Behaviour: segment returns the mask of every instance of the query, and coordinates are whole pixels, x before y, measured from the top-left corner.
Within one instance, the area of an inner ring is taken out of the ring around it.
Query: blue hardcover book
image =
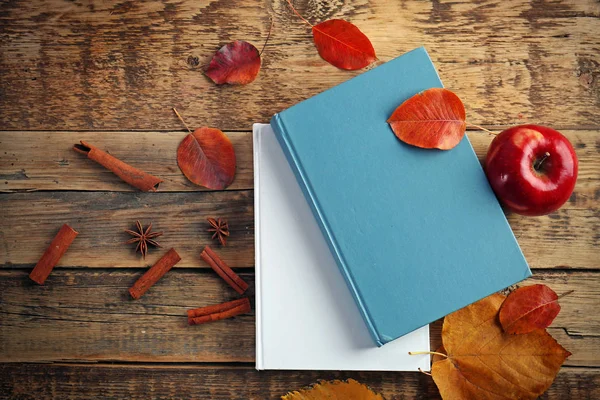
[[[275,115],[270,122],[274,131],[375,342],[380,346],[465,306],[528,277],[532,274],[467,137],[454,149],[446,151],[420,149],[403,143],[397,139],[386,121],[398,105],[417,93],[442,84],[425,48],[418,48]]]

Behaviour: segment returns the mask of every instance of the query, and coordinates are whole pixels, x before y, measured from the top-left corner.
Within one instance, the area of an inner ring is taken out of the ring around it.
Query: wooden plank
[[[152,265],[169,248],[174,247],[182,258],[176,267],[208,267],[200,258],[200,253],[205,245],[211,245],[231,267],[250,267],[254,265],[253,191],[227,191],[229,192],[165,193],[56,192],[19,193],[0,195],[0,207],[3,223],[0,227],[0,262],[6,267],[20,267],[35,264],[62,224],[66,222],[80,233],[60,262],[59,266],[78,267],[127,267]],[[150,249],[145,261],[134,251],[135,246],[123,244],[130,237],[123,229],[135,229],[135,220],[141,220],[144,226],[152,222],[154,231],[163,231],[163,236],[157,239],[164,249]],[[212,240],[208,228],[207,217],[223,217],[228,219],[231,235],[225,247]]]
[[[127,290],[142,274],[143,270],[111,271],[54,271],[43,287],[30,282],[25,271],[0,271],[0,362],[31,361],[98,361],[211,362],[236,361],[249,362],[254,360],[254,313],[204,325],[188,326],[186,309],[220,303],[240,297],[212,271],[170,271],[139,300],[132,300]],[[240,274],[251,286],[246,294],[254,301],[254,280],[252,274]]]
[[[49,190],[106,191],[136,191],[113,174],[97,164],[72,151],[73,144],[85,140],[131,164],[164,180],[160,187],[160,192],[181,191],[200,191],[205,189],[189,182],[178,169],[175,150],[187,132],[74,132],[0,131],[0,192]],[[567,130],[563,132],[575,147],[580,163],[580,170],[576,194],[572,200],[574,205],[581,208],[596,204],[600,197],[600,174],[600,131]],[[228,189],[253,189],[252,137],[250,132],[227,132],[236,150],[237,162],[236,180]],[[483,160],[493,137],[484,133],[470,131],[468,135],[479,158]]]
[[[81,361],[208,362],[254,362],[254,318],[253,314],[199,326],[187,326],[186,309],[217,303],[239,297],[211,271],[173,270],[166,275],[139,300],[132,301],[126,290],[141,274],[142,270],[55,270],[43,287],[29,281],[26,271],[12,270],[0,270],[0,362]],[[597,300],[600,296],[600,272],[554,272],[542,271],[527,283],[544,282],[561,294],[574,288],[575,292],[561,299],[562,311],[550,329],[553,336],[573,354],[565,363],[571,366],[600,367],[600,315],[596,312]],[[440,338],[440,324],[436,323],[431,331],[432,347],[437,348]],[[254,274],[241,274],[250,285],[248,296],[254,297]]]
[[[180,129],[180,124],[170,110],[176,105],[191,126],[206,125],[232,130],[248,130],[253,122],[266,122],[274,113],[361,73],[338,70],[320,59],[314,47],[309,28],[292,13],[285,1],[223,0],[211,2],[156,0],[147,2],[42,0],[2,2],[0,17],[0,70],[4,71],[0,86],[0,116],[4,129],[69,130]],[[423,44],[427,46],[446,86],[455,90],[467,105],[470,123],[511,125],[523,121],[540,122],[557,127],[600,127],[600,5],[595,0],[560,0],[548,2],[482,0],[475,3],[465,0],[424,2],[416,1],[359,0],[349,3],[299,0],[294,2],[301,13],[313,23],[337,17],[352,21],[372,40],[380,61],[386,61]],[[246,39],[260,47],[268,34],[271,16],[274,22],[273,34],[263,56],[262,70],[254,84],[240,87],[216,87],[200,71],[219,47],[234,39]]]
[[[174,365],[132,365],[6,364],[0,366],[0,398],[13,399],[27,397],[34,394],[36,399],[48,399],[61,398],[75,400],[101,394],[104,399],[127,398],[131,399],[174,398],[239,400],[278,399],[287,392],[312,385],[319,380],[354,379],[365,384],[388,399],[440,399],[439,393],[431,377],[418,373],[314,371],[256,371],[251,367]],[[544,400],[593,399],[600,397],[600,369],[566,367],[561,369],[554,383],[540,399]]]
[[[133,166],[163,179],[159,188],[161,192],[184,191],[201,191],[206,189],[190,182],[181,172],[177,163],[177,147],[188,132],[39,132],[5,131],[0,133],[0,192],[21,191],[54,190],[103,191],[139,191],[125,183],[112,173],[93,161],[72,150],[73,145],[83,140],[104,150]],[[252,133],[227,132],[236,151],[237,170],[235,180],[228,190],[252,189],[253,185]]]
[[[112,267],[146,266],[122,242],[128,237],[121,232],[138,219],[154,222],[156,229],[167,231],[161,242],[166,247],[175,247],[183,257],[180,267],[200,267],[198,255],[202,244],[211,243],[202,221],[209,216],[228,217],[233,235],[229,246],[222,250],[226,260],[236,267],[248,267],[254,264],[253,239],[253,204],[252,190],[232,193],[56,193],[26,193],[0,194],[0,209],[5,222],[0,228],[0,261],[5,265],[29,265],[35,263],[61,224],[67,221],[82,233],[61,261],[61,266]],[[162,190],[200,190],[195,186],[191,186],[179,172],[175,161],[164,154],[173,153],[183,133],[137,133],[141,154],[136,154],[128,145],[130,135],[115,133],[100,134],[75,132],[47,133],[49,132],[0,132],[2,145],[7,155],[0,154],[0,177],[4,177],[7,190],[131,190],[113,175],[71,151],[70,146],[82,136],[123,154],[124,158],[166,179]],[[574,194],[562,209],[548,216],[533,218],[510,214],[509,220],[528,260],[534,268],[600,268],[600,247],[598,243],[600,228],[600,131],[566,131],[567,135],[576,148],[580,162],[580,174]],[[238,176],[232,188],[251,187],[252,181],[250,133],[230,133],[238,150]],[[483,158],[492,137],[471,131],[469,136],[479,157]],[[147,261],[154,262],[159,256],[155,251]],[[26,143],[39,143],[33,148]],[[156,165],[146,160],[157,160]]]
[[[0,226],[0,262],[3,267],[30,267],[35,264],[62,224],[68,223],[81,233],[58,264],[64,267],[100,267],[105,268],[143,266],[154,263],[165,250],[151,250],[145,262],[134,251],[133,247],[123,244],[129,236],[122,231],[131,227],[137,218],[145,224],[153,222],[154,229],[165,232],[159,242],[167,249],[174,246],[183,259],[176,267],[206,267],[198,255],[205,244],[214,244],[207,231],[206,216],[224,217],[229,220],[231,236],[226,248],[215,247],[231,267],[252,267],[254,263],[253,191],[231,191],[224,192],[179,193],[47,192],[0,194],[0,213],[4,221]],[[571,203],[551,215],[537,218],[509,215],[509,221],[532,268],[575,268],[600,269],[600,247],[598,243],[600,228],[600,213],[597,201],[583,195],[577,198],[595,205],[588,208],[579,208]]]

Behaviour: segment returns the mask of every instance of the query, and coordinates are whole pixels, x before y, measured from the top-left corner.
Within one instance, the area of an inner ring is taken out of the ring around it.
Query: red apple
[[[569,198],[575,186],[578,170],[578,160],[570,141],[557,131],[548,127],[533,125],[521,125],[507,129],[496,136],[490,145],[485,162],[486,175],[497,197],[506,208],[522,215],[536,216],[548,214],[560,208]]]

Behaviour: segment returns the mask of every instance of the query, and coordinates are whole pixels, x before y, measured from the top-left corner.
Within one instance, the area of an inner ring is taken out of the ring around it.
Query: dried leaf
[[[538,330],[522,335],[510,335],[504,332],[497,320],[497,314],[506,296],[494,294],[445,317],[442,331],[442,342],[449,357],[433,362],[431,373],[443,399],[475,399],[480,400],[495,399],[534,399],[541,395],[551,385],[563,362],[570,354],[544,330]]]
[[[193,183],[215,190],[220,190],[224,189],[232,183],[234,179],[236,167],[236,158],[234,149],[232,144],[228,137],[220,130],[206,127],[202,127],[187,135],[180,144],[177,151],[177,158],[179,167],[185,176]]]
[[[366,386],[352,379],[348,379],[346,382],[337,380],[331,381],[322,381],[311,388],[298,391],[291,392],[281,397],[282,400],[319,400],[323,399],[334,400],[384,400],[382,396],[373,392]]]
[[[375,51],[368,37],[363,33],[353,24],[344,20],[336,19],[331,19],[323,22],[312,27],[314,42],[321,57],[331,64],[339,68],[347,70],[355,70],[363,68],[374,62],[376,59]]]
[[[504,331],[510,334],[522,334],[530,332],[537,329],[543,329],[549,326],[558,314],[561,308],[558,302],[558,297],[556,293],[546,285],[538,284],[534,285],[522,287],[512,292],[506,299],[500,308],[499,317],[500,322]]]
[[[387,121],[398,138],[408,144],[423,148],[437,148],[443,150],[447,150],[456,146],[464,136],[466,128],[464,105],[457,95],[449,90],[440,88],[432,88],[418,94],[407,100],[398,107]]]
[[[205,71],[206,75],[217,84],[240,84],[244,85],[254,81],[260,69],[261,64],[261,60],[259,52],[255,46],[243,40],[237,40],[224,46],[216,52]]]

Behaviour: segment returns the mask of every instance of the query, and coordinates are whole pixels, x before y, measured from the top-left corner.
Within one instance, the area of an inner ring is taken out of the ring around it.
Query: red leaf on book
[[[432,88],[415,95],[400,105],[393,113],[387,121],[398,138],[408,144],[423,148],[435,148],[446,150],[453,148],[459,143],[465,134],[466,126],[465,118],[466,118],[464,105],[457,95],[449,90],[440,88]]]
[[[559,297],[552,289],[545,285],[539,284],[522,287],[512,292],[503,303],[499,313],[499,319],[504,331],[510,334],[524,334],[537,329],[543,329],[549,326],[558,314],[561,308],[558,302]]]
[[[234,179],[236,167],[236,158],[234,149],[230,140],[221,130],[213,128],[203,127],[197,129],[185,137],[180,144],[177,151],[177,159],[180,169],[187,178],[194,183],[215,190],[220,190],[224,189],[232,183]]]
[[[323,22],[312,27],[314,42],[321,57],[331,64],[339,68],[347,70],[355,70],[363,68],[369,65],[376,60],[375,51],[368,37],[363,33],[353,24],[344,20],[338,19],[331,19]]]
[[[237,40],[224,46],[216,52],[205,71],[206,75],[217,84],[240,84],[244,85],[254,81],[260,69],[261,63],[260,53],[254,45],[242,40]]]

